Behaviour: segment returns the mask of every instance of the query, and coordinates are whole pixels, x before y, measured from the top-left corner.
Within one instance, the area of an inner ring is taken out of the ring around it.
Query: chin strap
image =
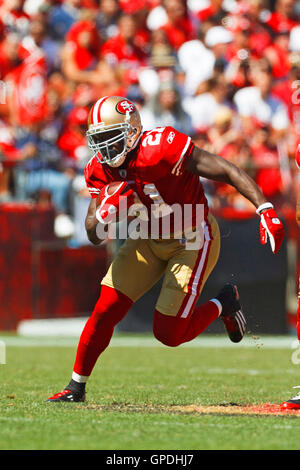
[[[141,131],[138,137],[131,148],[128,148],[127,146],[127,153],[133,150],[134,149],[135,149],[139,142],[142,136],[142,128]]]

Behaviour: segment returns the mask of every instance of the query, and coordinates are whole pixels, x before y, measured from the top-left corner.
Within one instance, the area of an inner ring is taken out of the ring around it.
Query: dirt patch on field
[[[300,417],[300,410],[281,410],[280,405],[268,403],[266,404],[252,405],[248,405],[244,406],[236,404],[227,404],[208,406],[189,405],[184,407],[173,407],[176,408],[184,408],[186,412],[198,414],[226,415],[277,415],[284,416],[291,415]]]
[[[116,403],[106,405],[92,404],[86,403],[86,404],[79,406],[96,411],[117,412],[138,413],[167,414],[220,415],[229,415],[266,416],[270,415],[275,416],[291,416],[300,417],[300,410],[282,410],[279,405],[270,403],[254,405],[241,405],[234,403],[211,405],[171,405],[171,406],[155,404],[146,404],[140,405],[136,404]]]

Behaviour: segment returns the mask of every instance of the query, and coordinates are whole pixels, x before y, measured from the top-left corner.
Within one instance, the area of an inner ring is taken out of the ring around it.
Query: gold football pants
[[[128,238],[116,255],[103,279],[102,284],[115,289],[126,295],[134,302],[154,286],[163,275],[163,282],[160,294],[155,308],[162,314],[187,318],[192,311],[207,279],[217,262],[220,250],[220,234],[218,225],[214,217],[210,215],[204,228],[204,243],[200,250],[187,250],[184,243],[178,239],[140,239],[135,240]]]

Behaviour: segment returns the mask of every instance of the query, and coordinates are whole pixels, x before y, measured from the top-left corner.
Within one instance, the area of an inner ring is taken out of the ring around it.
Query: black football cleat
[[[241,305],[240,303],[238,290],[236,285],[226,284],[219,293],[216,297],[222,305],[222,311],[220,316],[231,341],[235,343],[240,342],[243,338],[245,334],[246,330],[246,321],[242,311]]]
[[[64,389],[64,390],[58,393],[47,399],[47,402],[84,402],[85,400],[85,393],[81,394],[81,393],[74,392],[68,389]]]
[[[300,410],[300,391],[298,394],[287,401],[282,403],[281,402],[280,408],[283,410]],[[293,387],[296,388],[300,388],[298,385],[297,387]]]

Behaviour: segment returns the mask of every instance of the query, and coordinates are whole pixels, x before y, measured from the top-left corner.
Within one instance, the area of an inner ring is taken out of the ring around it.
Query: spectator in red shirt
[[[284,102],[288,110],[289,116],[291,122],[296,135],[300,135],[300,53],[292,53],[289,57],[291,68],[288,77],[284,80],[279,82],[273,87],[272,91],[273,95],[279,98],[283,102]]]
[[[249,68],[249,63],[252,58],[255,58],[255,54],[253,54],[250,46],[251,30],[251,22],[245,17],[237,15],[238,16],[232,16],[228,18],[227,25],[228,29],[232,32],[233,40],[229,45],[226,54],[226,58],[229,63],[226,69],[226,79],[237,88],[241,88],[250,85]]]
[[[15,33],[9,33],[0,44],[0,79],[3,80],[13,69],[19,65],[21,61],[18,52],[19,39]]]
[[[187,3],[185,0],[165,0],[163,3],[167,16],[167,23],[160,27],[165,31],[169,42],[175,51],[177,51],[181,45],[185,42],[196,38],[196,33],[195,26],[188,14]]]
[[[227,14],[223,7],[223,0],[210,0],[209,5],[202,9],[197,12],[197,16],[200,21],[203,22],[209,20],[215,20],[216,24],[220,24],[222,20]]]
[[[106,41],[101,48],[101,54],[105,61],[114,68],[118,70],[122,78],[122,82],[126,85],[137,82],[137,72],[140,67],[147,64],[147,53],[139,43],[137,34],[138,30],[138,27],[133,16],[128,14],[120,17],[118,24],[119,31],[118,35]]]
[[[253,55],[260,58],[263,57],[265,48],[272,43],[272,39],[270,33],[269,28],[266,24],[267,19],[271,13],[266,9],[267,1],[265,0],[248,0],[246,4],[246,8],[245,12],[243,16],[249,20],[250,24],[250,34],[249,43],[252,54]]]
[[[232,16],[230,19],[229,17],[227,23],[227,27],[233,34],[233,41],[229,46],[227,52],[227,58],[230,60],[239,56],[238,51],[245,50],[249,52],[250,48],[250,22],[247,18],[240,16]]]
[[[77,67],[81,70],[93,69],[99,58],[100,38],[96,25],[93,21],[84,20],[78,22],[73,25],[67,34],[66,40],[73,49],[73,57]]]
[[[63,151],[65,157],[73,161],[75,168],[83,168],[90,156],[89,151],[86,145],[86,139],[85,135],[87,118],[89,113],[89,107],[77,107],[72,110],[67,117],[65,128],[62,133],[57,142],[58,147]]]
[[[124,13],[129,14],[131,14],[135,13],[140,10],[146,8],[146,0],[119,0],[119,3],[120,7]]]
[[[120,2],[120,6],[123,10],[123,14],[127,14],[133,17],[136,24],[135,44],[140,48],[148,55],[149,49],[149,44],[151,40],[150,31],[147,25],[147,19],[149,11],[147,7],[147,3],[146,0],[125,0],[124,2]]]
[[[266,24],[267,19],[270,17],[270,13],[266,8],[266,0],[249,0],[238,2],[232,13],[224,19],[224,25],[235,34],[241,26],[249,32],[249,47],[251,51],[251,55],[259,58],[263,57],[265,48],[272,43],[272,38],[270,34],[270,29]]]
[[[268,60],[272,67],[272,74],[275,79],[281,79],[286,78],[288,74],[290,69],[290,64],[288,52],[289,37],[289,33],[283,32],[275,35],[274,39],[272,44],[267,47],[264,52],[264,55]]]
[[[275,33],[284,32],[289,32],[292,28],[298,24],[297,20],[294,13],[295,0],[276,0],[275,11],[271,15],[267,23]]]
[[[67,37],[67,41],[61,52],[61,65],[64,75],[73,82],[78,83],[89,83],[97,87],[99,94],[112,94],[120,88],[120,83],[116,73],[100,56],[101,40],[94,22],[85,20],[75,23],[69,31]]]
[[[256,130],[250,147],[252,155],[253,162],[256,169],[256,175],[255,180],[262,190],[268,199],[274,203],[278,202],[278,198],[282,197],[283,188],[277,148],[272,142],[270,138],[271,130],[268,126],[262,126],[261,128]]]

